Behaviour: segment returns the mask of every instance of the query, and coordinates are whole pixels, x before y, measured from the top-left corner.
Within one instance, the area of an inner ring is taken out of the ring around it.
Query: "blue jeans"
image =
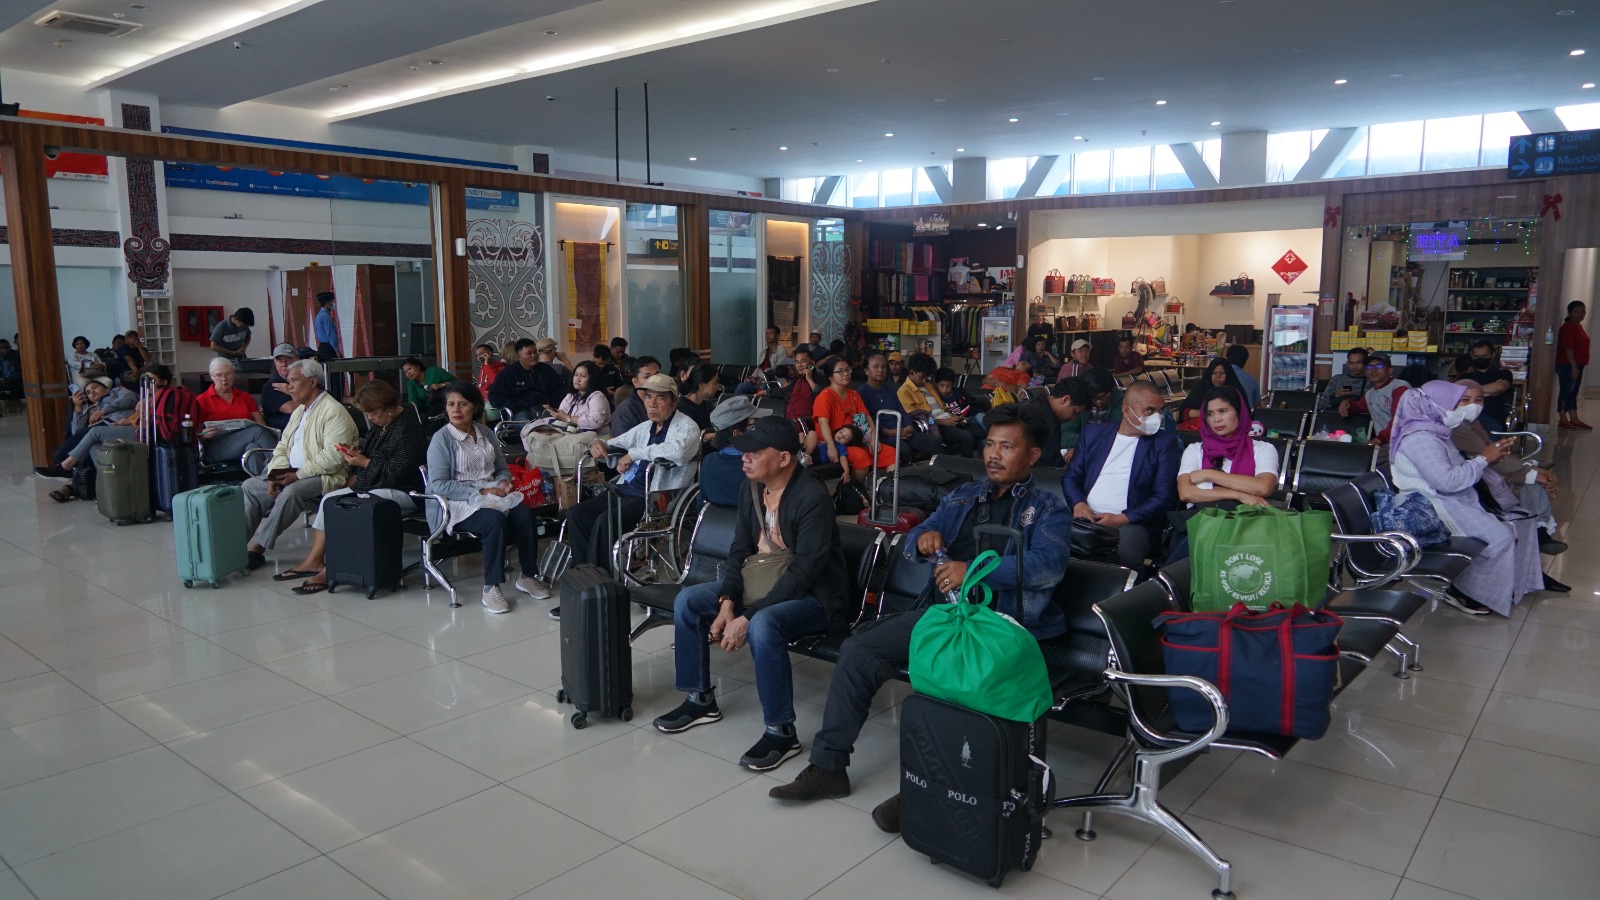
[[[764,725],[793,724],[795,717],[792,692],[792,674],[788,651],[789,642],[801,636],[827,631],[830,623],[827,611],[814,597],[808,595],[762,608],[751,617],[747,633],[747,643],[756,667],[758,693],[763,709]],[[711,687],[709,629],[719,610],[720,581],[686,587],[676,596],[674,616],[676,687],[683,692],[709,691]]]
[[[1557,363],[1555,369],[1559,384],[1558,407],[1558,412],[1576,412],[1578,408],[1578,398],[1582,383],[1584,366],[1575,367],[1565,363]]]

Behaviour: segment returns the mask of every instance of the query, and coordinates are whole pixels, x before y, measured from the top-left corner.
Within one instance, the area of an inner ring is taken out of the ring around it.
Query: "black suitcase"
[[[401,508],[392,500],[375,495],[345,494],[331,499],[324,504],[324,528],[328,537],[325,558],[328,592],[332,593],[337,585],[358,585],[366,589],[368,598],[373,598],[380,589],[399,590],[403,585],[402,545],[404,539]]]
[[[1049,769],[1044,765],[1045,721],[1023,723],[997,718],[915,692],[901,707],[900,718],[902,776],[900,786],[902,836],[908,847],[999,887],[1009,870],[1030,870],[1038,855],[1043,819],[1051,800]]]
[[[71,484],[72,492],[79,500],[92,501],[96,500],[96,470],[92,460],[86,460],[81,464],[75,466],[72,471]]]
[[[198,488],[200,461],[198,451],[193,446],[157,443],[153,448],[152,456],[154,473],[151,483],[153,491],[153,509],[171,520],[173,511],[173,499],[177,494]]]
[[[574,728],[585,728],[590,711],[627,721],[632,719],[632,674],[630,641],[630,597],[628,589],[597,566],[585,564],[570,567],[559,579],[561,669],[563,682],[557,694],[557,702],[570,702],[577,708],[570,718]]]

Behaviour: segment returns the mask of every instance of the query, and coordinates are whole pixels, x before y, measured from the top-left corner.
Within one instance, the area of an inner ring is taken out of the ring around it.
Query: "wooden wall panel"
[[[682,272],[686,314],[686,338],[690,347],[703,348],[710,346],[710,273],[709,206],[703,197],[702,202],[680,205],[678,210],[680,261]]]
[[[470,280],[467,256],[456,253],[456,239],[465,240],[467,232],[466,183],[464,173],[450,171],[438,184],[436,199],[434,245],[437,252],[440,280],[438,320],[442,325],[438,347],[439,365],[461,378],[471,381],[473,333],[470,315]]]
[[[34,465],[48,465],[65,428],[68,390],[46,173],[46,160],[43,143],[23,140],[0,147],[0,153],[18,326],[19,353],[22,364],[30,452]]]
[[[1526,183],[1538,191],[1534,215],[1540,210],[1546,195],[1561,197],[1559,221],[1552,212],[1543,216],[1541,229],[1539,301],[1535,325],[1535,340],[1530,361],[1531,421],[1554,422],[1554,383],[1555,347],[1543,343],[1547,329],[1559,329],[1569,299],[1582,299],[1590,304],[1589,317],[1583,324],[1592,335],[1598,330],[1595,298],[1571,297],[1564,293],[1564,259],[1567,249],[1600,247],[1600,176],[1581,176]]]

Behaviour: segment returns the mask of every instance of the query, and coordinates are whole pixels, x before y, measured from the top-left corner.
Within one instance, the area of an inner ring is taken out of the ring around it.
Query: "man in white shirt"
[[[1141,570],[1166,522],[1166,514],[1176,504],[1176,476],[1181,454],[1178,439],[1161,429],[1164,402],[1158,390],[1148,382],[1133,382],[1124,395],[1119,420],[1086,427],[1063,481],[1063,494],[1075,517],[1118,530],[1118,562],[1130,568]]]

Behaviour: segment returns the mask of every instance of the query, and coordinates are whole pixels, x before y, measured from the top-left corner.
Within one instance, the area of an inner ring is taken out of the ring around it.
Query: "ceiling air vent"
[[[80,34],[114,38],[123,36],[139,29],[142,25],[122,20],[104,18],[77,13],[57,10],[48,13],[34,22],[37,26]]]

